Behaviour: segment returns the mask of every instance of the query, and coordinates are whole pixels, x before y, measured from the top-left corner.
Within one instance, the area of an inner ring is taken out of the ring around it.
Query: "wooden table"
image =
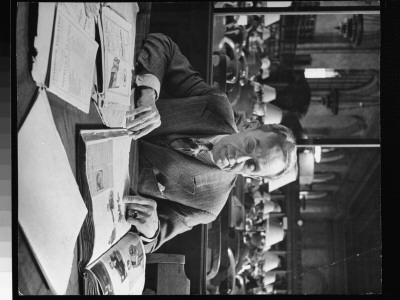
[[[17,14],[16,40],[17,58],[17,119],[18,129],[21,127],[33,104],[36,96],[37,88],[31,76],[31,66],[30,59],[32,52],[33,38],[35,34],[37,18],[37,4],[31,3],[19,3]],[[84,113],[48,91],[48,98],[58,132],[66,151],[73,174],[76,176],[76,138],[79,129],[86,129],[105,128],[93,103],[90,106],[89,114]],[[22,231],[18,227],[18,289],[23,294],[51,294],[47,285]],[[134,16],[132,3],[125,3],[111,4],[114,10],[131,23],[136,22],[135,59],[142,46],[149,27],[150,3],[138,3],[140,10],[137,16],[137,23]],[[77,247],[75,244],[73,265],[66,294],[79,294],[79,285],[77,263]],[[132,141],[131,158],[134,165],[137,160],[137,143]],[[132,182],[136,182],[137,168],[131,174]]]

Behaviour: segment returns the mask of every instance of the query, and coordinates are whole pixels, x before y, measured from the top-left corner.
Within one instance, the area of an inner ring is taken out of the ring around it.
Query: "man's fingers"
[[[143,129],[136,133],[134,132],[133,132],[129,135],[135,140],[140,138],[146,135],[153,130],[161,125],[161,121],[156,121],[158,122],[153,123],[147,127]]]
[[[127,122],[127,128],[132,131],[137,131],[149,125],[157,122],[160,121],[160,116],[158,115],[158,111],[150,111],[144,113],[135,119]]]
[[[148,126],[152,126],[152,121],[148,121],[141,124],[139,124],[135,126],[127,126],[129,132],[131,132],[133,134],[137,135],[141,134],[141,131]]]
[[[130,219],[131,218],[139,220],[143,223],[145,222],[151,217],[152,213],[147,211],[142,211],[135,209],[136,210],[131,210],[127,209],[125,214],[126,220]]]
[[[136,133],[132,133],[130,136],[135,140],[136,140],[144,136],[150,132],[153,128],[154,127],[150,126],[144,130],[142,130]]]
[[[146,111],[138,117],[131,121],[128,120],[127,125],[127,127],[132,128],[133,128],[138,125],[143,123],[152,118],[155,116],[155,112],[153,111]]]
[[[131,203],[127,203],[125,204],[126,210],[135,211],[140,211],[145,213],[149,213],[150,214],[154,209],[153,205],[147,205]]]
[[[131,203],[127,203],[126,205],[125,212],[125,217],[128,223],[129,223],[133,225],[143,224],[153,215],[154,211],[155,208],[151,206],[147,205],[135,204]]]
[[[152,213],[154,209],[154,207],[149,205],[143,205],[139,204],[127,203],[125,205],[127,213],[132,213],[135,211],[140,212],[148,216],[150,216]]]
[[[135,204],[148,205],[154,207],[158,206],[157,205],[157,204],[154,200],[146,198],[139,196],[125,196],[124,195],[123,200],[126,204],[131,203]]]
[[[151,126],[153,130],[154,129],[159,126],[155,126],[158,121],[159,120],[153,119],[151,120],[146,120],[142,123],[137,125],[138,126],[130,127],[129,130],[131,131],[135,133],[135,132],[145,128],[149,126]]]
[[[143,106],[136,108],[130,111],[127,111],[126,113],[126,117],[128,118],[136,116],[138,114],[152,110],[153,109],[149,106]]]
[[[161,122],[159,113],[155,105],[140,105],[139,107],[130,111],[126,113],[126,121],[127,129],[131,132],[130,136],[135,140],[140,138],[146,135],[159,126],[160,126]]]

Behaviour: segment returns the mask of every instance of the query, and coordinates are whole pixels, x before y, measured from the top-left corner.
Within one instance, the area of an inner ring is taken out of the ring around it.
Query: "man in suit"
[[[214,221],[222,209],[239,173],[250,176],[271,178],[283,175],[294,166],[296,159],[295,141],[290,131],[285,127],[277,125],[254,128],[254,124],[250,124],[241,133],[236,126],[229,100],[224,93],[207,85],[182,54],[176,44],[167,36],[160,34],[149,34],[138,58],[135,94],[139,93],[137,107],[129,114],[127,124],[133,139],[139,139],[139,156],[138,196],[129,196],[124,199],[127,206],[127,221],[136,227],[144,242],[147,253],[157,250],[163,243],[201,223],[205,224]]]

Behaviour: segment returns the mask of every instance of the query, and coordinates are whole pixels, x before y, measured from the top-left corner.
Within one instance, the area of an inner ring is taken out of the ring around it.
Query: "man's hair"
[[[276,134],[276,137],[270,139],[274,140],[273,146],[279,146],[283,153],[285,161],[285,166],[282,171],[277,174],[270,176],[266,176],[263,178],[272,179],[276,179],[290,172],[295,166],[297,162],[296,143],[295,137],[290,129],[282,125],[276,124],[263,124],[253,129],[256,130],[260,130],[266,133],[270,133],[271,132]]]

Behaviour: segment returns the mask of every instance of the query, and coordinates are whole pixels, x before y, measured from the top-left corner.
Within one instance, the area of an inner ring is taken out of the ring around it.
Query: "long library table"
[[[31,3],[19,3],[17,11],[16,41],[17,61],[17,128],[21,127],[35,100],[38,89],[31,75],[31,59],[37,19],[37,4]],[[84,113],[48,91],[48,97],[55,124],[66,151],[73,174],[76,176],[76,138],[80,129],[88,129],[105,128],[93,102],[90,105],[89,115]],[[25,237],[22,231],[18,225],[18,291],[24,295],[41,295],[52,294],[43,276]],[[124,2],[111,5],[113,9],[132,24],[136,23],[135,59],[141,49],[146,35],[149,29],[149,24],[151,3],[139,3],[139,13],[135,17],[133,3]],[[77,260],[77,246],[75,245],[72,269],[66,294],[77,295],[80,291],[79,286]],[[136,141],[132,141],[131,158],[133,165],[137,165],[138,154]],[[137,182],[137,167],[131,171],[131,178],[133,183]]]

